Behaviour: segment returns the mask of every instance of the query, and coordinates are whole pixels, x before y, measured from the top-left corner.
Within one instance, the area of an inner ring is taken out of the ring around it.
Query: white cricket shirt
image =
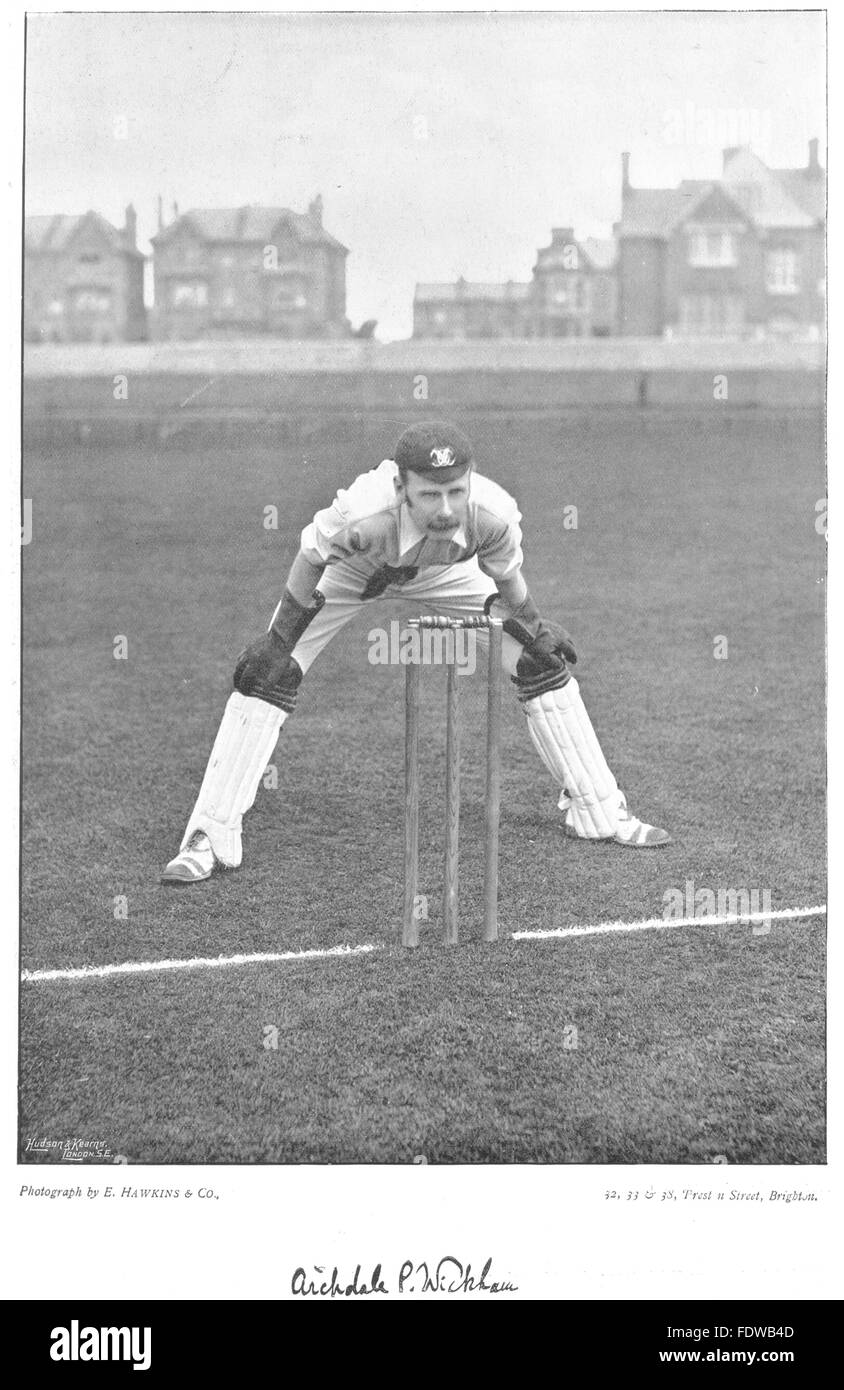
[[[301,534],[301,549],[306,560],[318,567],[342,560],[350,562],[363,574],[369,574],[385,565],[424,568],[449,566],[476,557],[480,570],[498,581],[520,569],[523,563],[521,517],[515,500],[497,483],[473,471],[466,521],[448,537],[429,537],[419,528],[405,502],[400,501],[394,489],[398,471],[395,461],[387,459],[374,469],[358,476],[348,489],[339,489],[330,507],[320,510]]]

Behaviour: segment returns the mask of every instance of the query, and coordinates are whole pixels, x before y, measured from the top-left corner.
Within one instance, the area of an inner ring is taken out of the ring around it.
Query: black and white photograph
[[[800,1202],[807,1169],[826,1165],[826,353],[826,13],[824,10],[33,12],[26,15],[22,171],[21,744],[18,1173],[33,1189],[95,1169],[118,1189],[180,1189],[184,1167],[519,1166],[596,1169],[601,1203],[683,1201],[683,1187],[759,1185],[766,1207]]]

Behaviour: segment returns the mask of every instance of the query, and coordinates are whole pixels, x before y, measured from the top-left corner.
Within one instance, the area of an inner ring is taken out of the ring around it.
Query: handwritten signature
[[[488,1259],[479,1275],[472,1274],[472,1264],[464,1264],[454,1256],[444,1256],[435,1265],[407,1260],[401,1264],[395,1286],[398,1293],[432,1293],[449,1295],[474,1292],[498,1293],[516,1291],[519,1286],[509,1281],[489,1278],[493,1259]],[[291,1284],[293,1295],[328,1298],[387,1295],[392,1291],[385,1281],[381,1263],[374,1267],[368,1280],[361,1277],[361,1266],[357,1265],[351,1282],[342,1281],[336,1266],[327,1277],[327,1267],[313,1265],[310,1273],[302,1266],[295,1270]]]

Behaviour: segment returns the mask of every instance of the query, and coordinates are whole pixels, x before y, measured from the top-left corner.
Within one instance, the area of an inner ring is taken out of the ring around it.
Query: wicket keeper
[[[337,633],[374,598],[406,599],[414,611],[458,618],[492,611],[504,620],[502,666],[511,677],[536,751],[558,786],[564,834],[580,840],[606,840],[628,848],[653,849],[672,843],[668,833],[633,816],[605,759],[571,670],[577,658],[568,632],[539,613],[522,575],[521,516],[515,501],[500,485],[476,471],[472,443],[453,423],[425,421],[404,431],[391,458],[359,476],[306,526],[282,596],[266,634],[246,648],[236,662],[233,684],[198,796],[178,852],[161,874],[164,883],[185,884],[206,880],[213,872],[239,866],[242,859],[242,819],[251,806],[282,726],[295,708],[299,685],[315,659]]]

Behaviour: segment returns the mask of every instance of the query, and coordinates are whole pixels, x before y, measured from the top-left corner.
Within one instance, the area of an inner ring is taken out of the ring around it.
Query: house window
[[[47,314],[54,317],[60,316],[64,310],[64,306],[62,300],[54,299],[47,304]]]
[[[737,247],[735,234],[729,230],[693,230],[689,233],[688,250],[688,264],[700,268],[716,268],[731,267],[737,265]]]
[[[780,295],[791,295],[799,292],[798,275],[798,259],[796,250],[786,248],[780,248],[767,252],[765,266],[766,274],[766,289],[769,294]]]
[[[79,254],[79,262],[83,264],[100,264],[101,258],[99,254],[91,252],[87,252]]]
[[[221,301],[222,307],[230,309],[235,307],[236,299],[236,295],[234,289],[229,287],[224,290],[221,297]]]
[[[591,309],[591,286],[589,281],[580,276],[576,282],[575,293],[575,306],[578,310],[587,311]]]
[[[174,283],[171,292],[171,303],[173,308],[195,308],[207,306],[208,300],[207,284],[201,282]]]
[[[111,296],[106,290],[84,289],[76,292],[74,299],[74,307],[77,312],[89,314],[101,314],[108,313],[111,309]]]
[[[301,310],[307,307],[307,300],[304,283],[299,275],[284,276],[274,290],[273,297],[273,306],[277,311],[288,312],[292,310]]]
[[[744,308],[742,298],[732,295],[706,294],[689,294],[680,297],[679,328],[681,332],[700,335],[732,333],[740,330],[744,320]]]
[[[552,303],[555,308],[579,312],[588,310],[590,306],[590,289],[588,281],[583,276],[572,275],[555,281],[552,296]]]
[[[576,302],[577,287],[578,283],[576,277],[561,277],[554,278],[552,285],[552,303],[558,307],[568,307]]]

